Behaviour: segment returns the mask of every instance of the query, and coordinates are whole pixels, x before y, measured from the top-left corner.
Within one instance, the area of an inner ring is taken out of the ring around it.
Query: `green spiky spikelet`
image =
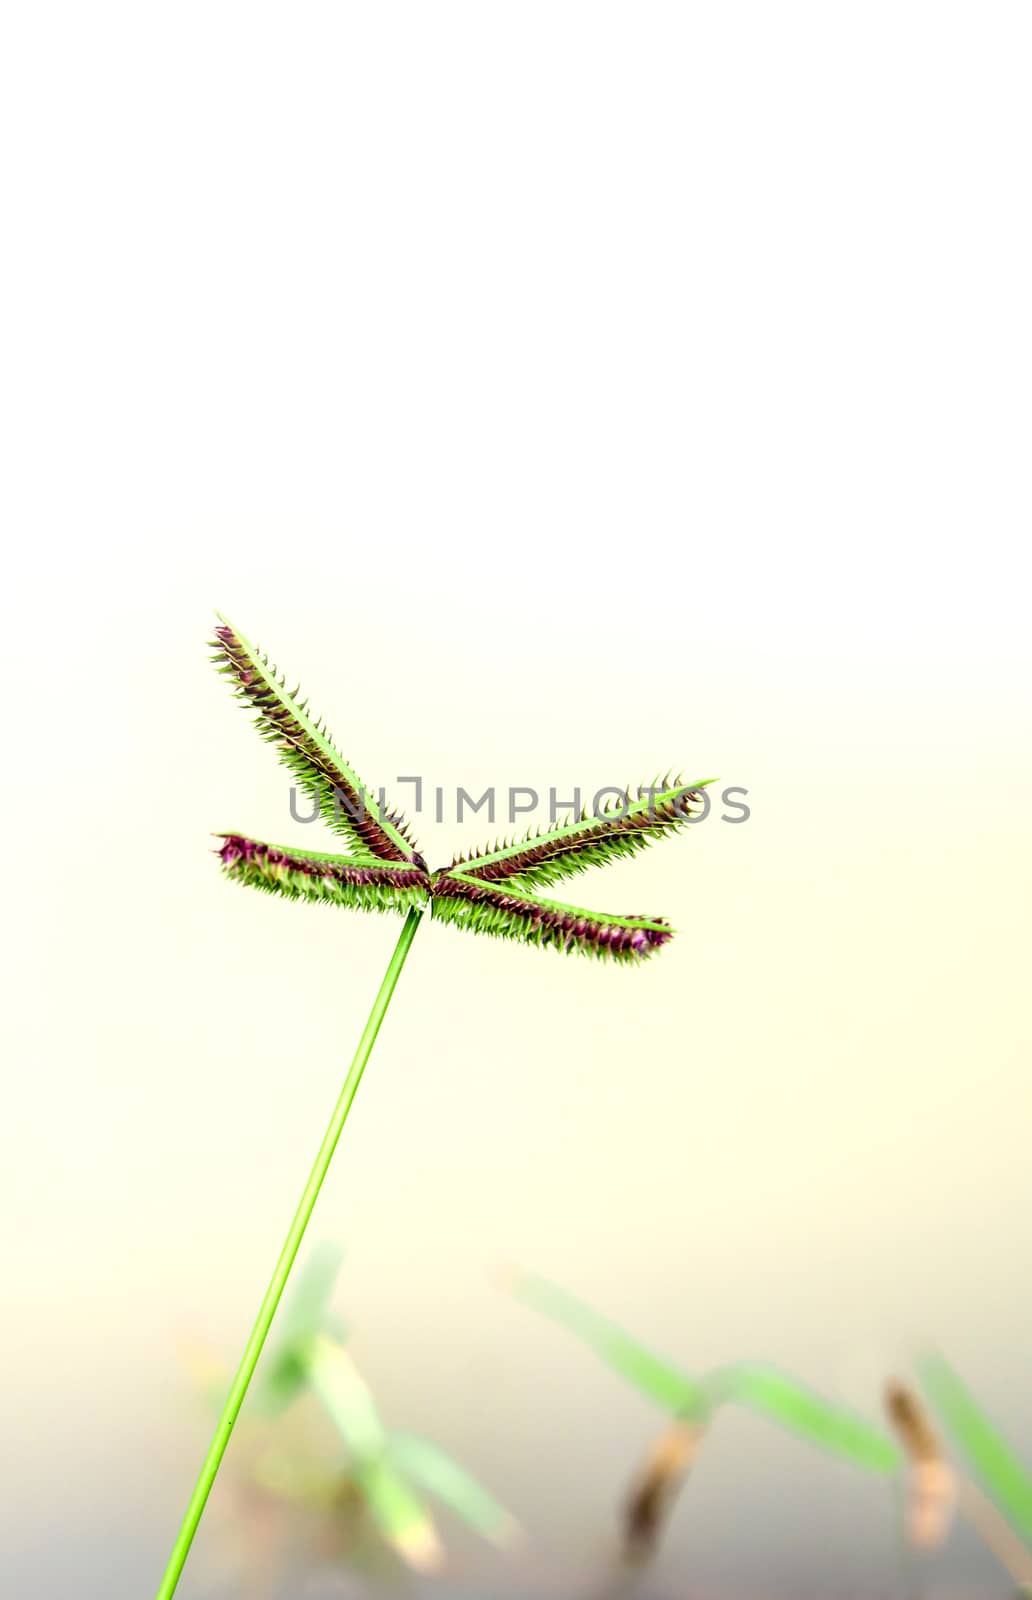
[[[393,865],[312,852],[268,844],[235,834],[218,836],[225,841],[218,852],[226,876],[239,883],[294,900],[300,899],[369,911],[392,911],[404,914],[413,905],[426,905],[431,885],[427,874],[419,867],[408,863]]]
[[[476,932],[573,953],[580,953],[630,963],[641,962],[673,937],[673,929],[663,920],[601,914],[520,892],[515,885],[502,888],[456,874],[437,874],[433,881],[432,916]]]
[[[309,716],[307,700],[299,701],[300,688],[288,692],[285,679],[267,657],[221,617],[212,646],[217,669],[233,681],[236,695],[256,711],[255,724],[261,737],[278,749],[281,760],[295,778],[299,787],[315,802],[325,823],[349,841],[362,857],[386,861],[416,861],[420,859],[403,819],[380,805],[333,744],[324,721]]]
[[[532,830],[522,839],[457,858],[446,871],[459,870],[463,876],[489,882],[499,882],[518,877],[521,885],[544,887],[586,870],[637,853],[655,841],[689,825],[698,814],[693,808],[701,801],[699,791],[714,779],[701,780],[689,785],[668,779],[639,790],[639,798],[632,801],[629,789],[620,801],[613,801],[599,813],[581,812],[580,816],[546,831]]]

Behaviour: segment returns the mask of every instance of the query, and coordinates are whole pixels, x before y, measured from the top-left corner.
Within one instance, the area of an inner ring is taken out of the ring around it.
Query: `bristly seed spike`
[[[466,861],[463,876],[495,884],[516,878],[522,887],[543,887],[576,873],[620,857],[633,855],[667,833],[675,832],[691,819],[688,806],[682,813],[683,788],[650,786],[635,800],[629,783],[618,800],[605,807],[600,815],[589,814],[585,807],[578,820],[560,823],[548,831],[532,825],[523,839],[483,852],[475,850]],[[459,857],[446,872],[455,873],[465,864]]]
[[[265,655],[227,622],[221,621],[216,631],[223,666],[235,680],[237,696],[251,703],[260,737],[278,746],[280,758],[302,790],[315,802],[322,817],[331,829],[344,835],[365,854],[390,862],[412,862],[417,851],[405,824],[376,805],[368,791],[329,740],[324,719],[312,719],[305,704],[298,704],[299,687],[291,694],[285,689],[286,679]]]

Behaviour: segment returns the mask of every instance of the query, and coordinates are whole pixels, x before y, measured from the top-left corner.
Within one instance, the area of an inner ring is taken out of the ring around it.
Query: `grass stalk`
[[[412,907],[407,916],[302,1195],[223,1408],[155,1599],[172,1600],[209,1496],[329,1166],[423,912],[421,907]]]

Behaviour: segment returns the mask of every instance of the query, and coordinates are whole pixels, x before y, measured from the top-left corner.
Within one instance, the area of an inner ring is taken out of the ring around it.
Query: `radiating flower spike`
[[[292,694],[287,691],[284,678],[269,659],[218,613],[219,621],[213,646],[218,671],[234,680],[236,694],[256,711],[256,725],[262,738],[278,747],[281,761],[290,770],[300,788],[317,804],[323,820],[336,832],[349,839],[363,855],[386,861],[419,861],[419,856],[403,818],[386,812],[333,745],[323,720],[313,718],[297,698],[301,686]]]
[[[234,680],[237,694],[256,710],[259,733],[279,748],[282,760],[317,804],[329,825],[348,836],[357,849],[353,856],[339,856],[262,843],[238,834],[225,835],[220,854],[225,872],[237,882],[291,899],[304,899],[367,910],[401,910],[430,901],[434,917],[476,932],[635,965],[670,941],[674,931],[664,918],[598,912],[541,897],[535,890],[612,860],[633,855],[654,841],[691,823],[708,779],[688,784],[668,778],[640,789],[632,800],[630,787],[599,813],[582,812],[545,831],[536,825],[523,837],[457,856],[450,866],[430,875],[401,818],[371,796],[331,742],[321,719],[312,719],[298,687],[288,694],[282,674],[221,615],[215,642],[217,668]]]
[[[450,866],[432,875],[432,915],[477,932],[636,965],[672,939],[674,931],[665,919],[600,913],[537,896],[533,890],[618,858],[635,854],[660,837],[691,823],[706,779],[689,785],[667,780],[662,788],[642,786],[636,802],[629,791],[599,814],[587,811],[544,832],[532,827],[522,839],[456,858]]]
[[[433,877],[432,917],[480,933],[551,948],[634,964],[654,953],[673,937],[674,929],[662,919],[605,914],[540,897],[522,889],[523,879],[513,879],[511,884],[482,882],[474,874],[440,872]]]
[[[579,817],[557,825],[545,833],[532,829],[520,840],[508,846],[457,858],[445,872],[495,883],[518,877],[520,885],[545,887],[580,872],[638,852],[656,840],[689,825],[697,815],[701,789],[715,780],[707,779],[688,784],[666,782],[665,787],[643,786],[636,801],[627,792],[620,802],[613,801],[598,814],[583,810]]]
[[[226,834],[218,852],[225,875],[238,883],[290,899],[337,905],[367,911],[404,913],[414,905],[424,906],[430,891],[430,879],[422,867],[411,862],[388,863],[365,857],[354,858],[265,843],[237,834]]]

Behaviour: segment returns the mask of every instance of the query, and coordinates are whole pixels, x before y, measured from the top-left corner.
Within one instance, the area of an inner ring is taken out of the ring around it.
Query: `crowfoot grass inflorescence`
[[[636,854],[656,840],[691,825],[708,779],[689,784],[667,777],[613,800],[598,813],[583,812],[546,830],[531,830],[525,837],[456,856],[450,864],[430,874],[403,818],[378,802],[333,744],[322,720],[312,720],[307,706],[263,653],[223,619],[213,642],[219,671],[233,679],[236,696],[255,711],[259,734],[278,748],[282,760],[329,826],[348,838],[358,855],[347,857],[272,845],[237,834],[225,835],[220,855],[227,875],[241,883],[290,898],[340,903],[356,909],[407,911],[414,902],[429,908],[432,916],[475,932],[636,964],[666,944],[675,933],[665,918],[599,913],[542,897],[534,892],[585,870]]]
[[[596,815],[583,814],[547,830],[457,859],[430,874],[403,817],[375,798],[335,746],[326,727],[268,657],[220,615],[213,646],[216,668],[231,681],[236,697],[254,712],[257,730],[276,750],[298,786],[313,800],[323,821],[351,845],[348,857],[261,842],[237,832],[222,834],[218,853],[225,875],[242,885],[293,900],[307,900],[369,911],[396,911],[406,919],[232,1383],[159,1588],[157,1600],[171,1600],[363,1072],[423,913],[468,929],[572,953],[592,954],[625,964],[638,964],[668,942],[674,930],[661,918],[600,914],[544,898],[533,891],[570,875],[630,855],[691,822],[702,784],[656,784]]]

